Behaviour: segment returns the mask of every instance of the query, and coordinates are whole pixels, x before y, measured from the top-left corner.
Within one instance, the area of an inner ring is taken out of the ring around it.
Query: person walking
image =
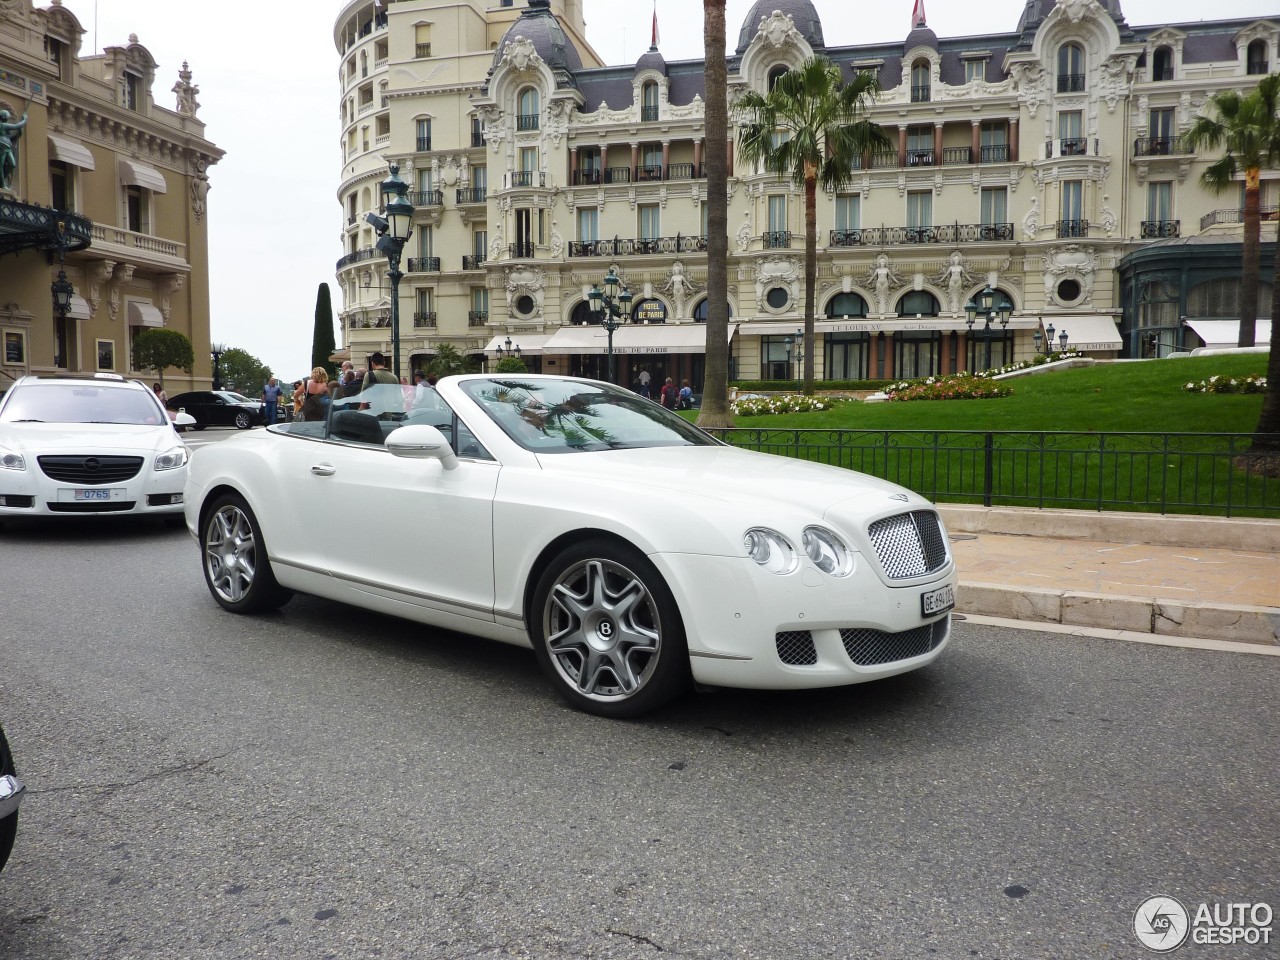
[[[641,369],[638,378],[640,386],[639,394],[646,398],[650,398],[650,384],[651,376],[648,369]]]
[[[692,409],[692,390],[688,379],[683,379],[681,387],[679,391],[679,409],[685,410]]]
[[[263,388],[262,393],[264,420],[267,426],[277,422],[280,402],[283,392],[274,375]]]
[[[387,358],[380,352],[375,352],[369,356],[369,369],[363,380],[363,389],[367,389],[375,384],[381,383],[386,384],[395,384],[399,382],[393,373],[387,369]]]
[[[667,377],[660,391],[660,404],[668,409],[674,410],[678,408],[679,394],[679,390],[675,385],[671,377]]]

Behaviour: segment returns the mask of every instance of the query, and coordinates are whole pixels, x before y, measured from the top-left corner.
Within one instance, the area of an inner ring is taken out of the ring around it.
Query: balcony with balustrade
[[[407,198],[409,203],[418,208],[436,206],[443,206],[444,202],[443,197],[443,192],[439,190],[416,190],[407,192]]]
[[[523,170],[521,171],[514,171],[504,174],[504,183],[507,188],[546,188],[546,174],[540,171]]]
[[[1086,75],[1081,73],[1074,73],[1070,74],[1058,74],[1056,81],[1056,88],[1058,93],[1066,93],[1081,92],[1086,89]]]
[[[484,311],[472,310],[468,312],[468,327],[473,328],[484,327],[488,324],[489,318],[489,311]]]
[[[1014,228],[1012,223],[968,224],[953,223],[933,226],[910,226],[876,227],[834,230],[830,231],[827,242],[830,247],[882,246],[897,244],[950,244],[980,242],[1014,242]]]
[[[413,315],[413,326],[416,328],[435,328],[437,325],[437,315],[435,311],[415,311]]]
[[[481,204],[487,203],[487,188],[483,187],[469,187],[456,189],[456,201],[456,205]]]
[[[1176,136],[1165,136],[1161,137],[1141,137],[1134,140],[1134,158],[1169,156],[1190,155],[1191,151],[1187,146],[1184,138]]]
[[[705,253],[707,248],[707,237],[698,235],[677,235],[673,237],[649,238],[616,238],[605,240],[583,241],[569,241],[568,254],[570,258],[597,257],[608,257],[636,255]]]
[[[522,132],[539,130],[540,125],[540,119],[538,114],[519,114],[517,117],[517,130]]]
[[[441,262],[439,257],[414,257],[407,260],[407,270],[409,273],[432,272],[439,272],[441,268]]]
[[[383,255],[373,247],[365,247],[349,253],[338,259],[336,263],[335,270],[340,270],[348,266],[377,258]]]
[[[766,231],[761,237],[762,245],[764,249],[789,249],[792,245],[793,235],[791,231]]]
[[[464,255],[462,258],[462,270],[477,270],[482,269],[486,258],[484,254],[476,254],[474,255]]]
[[[1176,238],[1180,236],[1180,220],[1155,220],[1153,221],[1142,221],[1140,225],[1140,239],[1161,239]]]
[[[1089,237],[1089,221],[1085,219],[1066,219],[1057,221],[1055,234],[1058,239],[1083,239]]]

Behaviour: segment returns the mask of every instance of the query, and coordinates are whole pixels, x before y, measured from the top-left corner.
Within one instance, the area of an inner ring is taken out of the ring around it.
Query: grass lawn
[[[1233,377],[1266,375],[1266,354],[1247,354],[1110,364],[1024,376],[1001,381],[1013,390],[1013,396],[998,399],[837,404],[831,411],[770,416],[735,417],[735,426],[746,428],[834,428],[912,430],[988,430],[1112,432],[1252,433],[1258,421],[1262,395],[1192,394],[1181,389],[1185,382],[1205,380],[1214,375]]]
[[[774,453],[839,465],[889,479],[939,501],[1052,507],[1280,516],[1280,482],[1248,475],[1233,466],[1233,455],[1248,446],[1247,438],[1231,442],[1224,434],[1251,434],[1257,423],[1263,396],[1189,393],[1182,386],[1191,381],[1265,374],[1266,355],[1254,354],[1114,364],[1048,372],[1006,380],[1014,394],[998,399],[867,403],[845,402],[823,412],[734,418],[737,429],[723,438],[730,442]],[[1165,434],[1208,434],[1201,438],[1169,437]]]

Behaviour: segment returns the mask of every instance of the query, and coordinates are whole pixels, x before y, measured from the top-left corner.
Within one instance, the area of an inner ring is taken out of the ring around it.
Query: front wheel
[[[563,697],[576,707],[590,713],[617,718],[635,717],[658,707],[682,693],[689,686],[690,673],[683,625],[672,594],[655,567],[632,547],[603,540],[592,540],[566,548],[548,564],[535,590],[529,630],[540,665]]]
[[[2,869],[9,858],[15,839],[19,812],[15,811],[8,816],[0,820],[0,869]],[[16,774],[10,750],[2,728],[0,728],[0,776]]]
[[[236,414],[234,423],[237,429],[244,430],[248,429],[253,425],[251,416],[246,412],[240,412]]]
[[[207,513],[200,530],[200,542],[206,583],[215,600],[225,609],[234,613],[249,614],[276,609],[289,600],[293,593],[276,582],[260,527],[252,511],[242,498],[234,494],[225,494],[215,501]]]

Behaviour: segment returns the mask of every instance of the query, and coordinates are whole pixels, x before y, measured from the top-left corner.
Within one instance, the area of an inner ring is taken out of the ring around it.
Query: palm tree
[[[1259,418],[1249,452],[1260,456],[1253,457],[1249,466],[1255,472],[1280,477],[1280,236],[1278,234],[1275,255],[1275,272],[1272,289],[1270,349],[1267,370],[1267,385]],[[1280,74],[1271,74],[1259,82],[1258,91],[1265,101],[1269,99],[1273,108],[1280,96]],[[1275,113],[1273,109],[1266,115],[1272,120],[1268,158],[1272,164],[1280,161],[1280,122],[1275,121]]]
[[[467,358],[463,356],[456,345],[442,342],[437,345],[435,355],[428,365],[428,372],[441,377],[464,373],[473,372],[475,365]]]
[[[748,92],[738,101],[738,109],[748,120],[740,135],[740,154],[746,163],[762,162],[764,168],[803,187],[805,206],[805,301],[803,393],[813,394],[817,223],[816,214],[816,193],[819,183],[830,192],[849,184],[855,164],[867,153],[894,147],[885,130],[865,116],[879,86],[871,71],[859,71],[846,85],[839,67],[823,56],[816,56],[778,78],[769,93]]]
[[[1212,95],[1208,101],[1217,116],[1199,116],[1186,134],[1186,144],[1190,151],[1223,149],[1223,156],[1206,168],[1201,177],[1202,183],[1217,194],[1232,188],[1239,173],[1244,175],[1243,253],[1239,308],[1240,312],[1239,347],[1255,345],[1260,244],[1260,170],[1275,157],[1274,149],[1280,138],[1280,122],[1275,115],[1280,100],[1280,75],[1269,75],[1261,80],[1255,89],[1245,96],[1231,89]]]
[[[706,140],[704,160],[706,173],[708,206],[706,360],[702,402],[697,422],[705,428],[725,428],[734,425],[727,398],[728,374],[727,205],[727,86],[725,53],[726,43],[726,0],[704,0],[705,106]]]

